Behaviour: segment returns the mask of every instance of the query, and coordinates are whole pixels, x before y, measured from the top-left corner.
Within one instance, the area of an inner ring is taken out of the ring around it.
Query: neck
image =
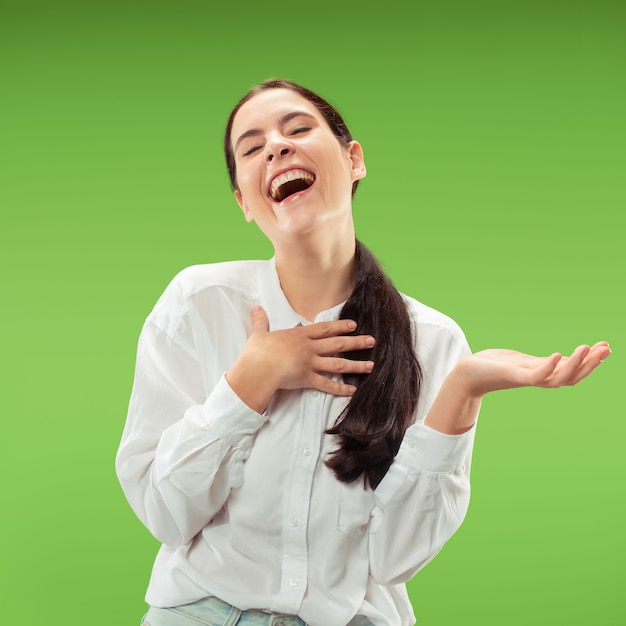
[[[286,251],[276,251],[276,267],[282,288],[293,309],[307,320],[313,321],[317,314],[347,300],[353,289],[353,280],[355,245],[353,237],[348,244],[331,248],[317,249],[300,244],[297,248]]]

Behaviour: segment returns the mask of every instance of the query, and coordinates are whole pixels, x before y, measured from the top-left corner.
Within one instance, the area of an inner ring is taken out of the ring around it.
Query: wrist
[[[472,370],[472,355],[462,358],[455,366],[448,375],[445,382],[456,389],[459,393],[464,395],[468,400],[480,402],[487,391],[478,384]]]
[[[475,423],[481,403],[482,395],[473,388],[467,375],[466,364],[462,364],[464,359],[453,368],[444,381],[434,402],[425,419],[425,425],[442,433],[457,435],[468,431]]]
[[[271,373],[259,367],[250,366],[242,353],[237,360],[226,374],[226,380],[231,388],[245,404],[258,413],[264,412],[271,397],[276,390],[276,386],[271,382]]]

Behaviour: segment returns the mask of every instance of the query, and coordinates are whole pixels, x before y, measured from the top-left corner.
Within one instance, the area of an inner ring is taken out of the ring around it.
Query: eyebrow
[[[289,113],[281,117],[278,121],[279,126],[283,126],[291,120],[296,117],[300,116],[304,116],[312,119],[316,119],[313,115],[307,112],[303,111],[296,110]],[[245,139],[249,137],[258,136],[264,133],[259,129],[250,129],[241,134],[236,141],[234,147],[235,152],[239,144]]]

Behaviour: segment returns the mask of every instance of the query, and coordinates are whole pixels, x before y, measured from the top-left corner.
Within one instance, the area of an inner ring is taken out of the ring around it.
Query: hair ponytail
[[[341,482],[353,482],[362,476],[366,485],[375,488],[385,475],[397,453],[406,430],[411,423],[418,399],[422,380],[422,372],[413,348],[414,342],[412,326],[406,304],[371,252],[357,239],[355,261],[356,275],[355,288],[341,311],[340,318],[355,320],[358,325],[355,334],[370,334],[377,339],[373,349],[347,353],[344,357],[359,360],[373,360],[375,364],[372,373],[344,375],[344,381],[357,386],[357,390],[333,427],[326,432],[338,436],[340,447],[332,453],[325,463]]]

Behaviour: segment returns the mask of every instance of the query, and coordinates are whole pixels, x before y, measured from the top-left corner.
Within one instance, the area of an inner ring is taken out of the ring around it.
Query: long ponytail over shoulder
[[[405,432],[412,421],[419,395],[422,379],[422,372],[414,350],[413,329],[405,301],[380,266],[373,254],[357,239],[355,261],[356,277],[354,290],[341,311],[340,318],[354,320],[358,323],[356,334],[370,334],[376,338],[375,347],[368,351],[358,351],[346,354],[346,358],[375,361],[372,373],[365,375],[344,375],[345,381],[357,386],[357,390],[334,426],[326,432],[338,436],[339,446],[327,459],[326,464],[341,481],[349,483],[363,477],[365,484],[374,489],[385,475],[398,451]]]

